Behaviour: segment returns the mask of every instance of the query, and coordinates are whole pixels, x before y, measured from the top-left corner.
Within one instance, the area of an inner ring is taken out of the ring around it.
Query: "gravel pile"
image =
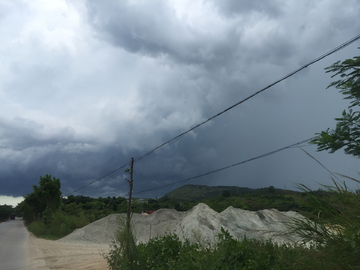
[[[163,235],[169,233],[174,233],[178,235],[180,239],[188,239],[193,242],[199,242],[205,245],[210,245],[217,240],[217,236],[221,231],[221,227],[228,231],[233,237],[241,239],[245,236],[248,238],[267,239],[271,239],[278,243],[292,243],[299,240],[297,237],[286,234],[288,228],[288,224],[295,218],[303,218],[300,214],[292,211],[286,212],[281,212],[275,209],[271,209],[256,211],[250,211],[229,207],[221,213],[217,213],[205,204],[201,203],[186,212],[181,212],[171,209],[161,209],[150,215],[143,215],[134,213],[132,217],[132,226],[137,242],[147,242],[150,238]],[[126,220],[126,214],[112,214],[75,231],[67,236],[57,241],[71,241],[88,242],[102,244],[110,244],[117,230],[123,228]]]

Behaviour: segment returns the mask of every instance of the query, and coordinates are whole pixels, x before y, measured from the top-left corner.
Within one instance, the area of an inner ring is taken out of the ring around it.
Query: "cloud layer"
[[[0,103],[0,194],[18,196],[30,193],[33,185],[38,183],[40,175],[50,174],[61,179],[64,196],[73,191],[129,162],[132,155],[137,157],[239,101],[360,33],[360,4],[354,0],[344,5],[338,1],[253,1],[249,2],[219,1],[98,1],[92,0],[71,2],[59,0],[49,2],[42,0],[28,2],[7,0],[0,3],[0,32],[3,41],[0,45]],[[359,41],[257,96],[135,164],[135,192],[159,187],[253,157],[311,137],[317,132],[334,126],[334,119],[349,105],[335,89],[325,90],[332,78],[323,69],[334,62],[358,55]],[[331,175],[298,149],[289,149],[280,153],[228,170],[188,182],[215,185],[235,185],[253,187],[270,186],[294,188],[294,182],[300,182],[318,188],[317,182],[328,183]],[[98,197],[123,195],[127,193],[126,174],[122,170],[76,193]],[[358,159],[340,154],[317,153],[315,146],[305,148],[331,169],[357,178]],[[177,186],[140,194],[142,196],[159,196]]]

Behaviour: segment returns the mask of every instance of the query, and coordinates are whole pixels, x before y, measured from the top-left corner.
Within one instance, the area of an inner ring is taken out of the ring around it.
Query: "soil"
[[[101,255],[106,253],[109,249],[109,245],[91,243],[75,242],[67,242],[47,240],[38,238],[31,234],[29,235],[25,245],[27,252],[28,261],[26,269],[32,270],[63,269],[80,269],[97,270],[108,269],[106,259]]]

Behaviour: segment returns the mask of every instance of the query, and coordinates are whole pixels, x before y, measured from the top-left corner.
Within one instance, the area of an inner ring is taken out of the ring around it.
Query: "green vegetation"
[[[126,246],[119,245],[114,245],[108,256],[105,256],[108,262],[110,269],[154,269],[158,270],[177,269],[202,269],[206,270],[217,269],[304,269],[302,268],[296,268],[296,263],[293,258],[305,256],[309,251],[304,249],[296,248],[290,248],[285,245],[278,246],[269,242],[263,242],[255,240],[249,240],[245,238],[241,241],[235,240],[227,231],[223,230],[218,236],[218,242],[212,247],[205,248],[198,244],[191,244],[189,240],[181,242],[177,235],[167,235],[160,237],[153,238],[147,243],[141,243],[135,248],[131,248],[132,254],[130,255],[125,253]],[[124,240],[130,235],[124,235],[124,232],[120,232],[118,236],[118,243],[124,243]]]
[[[347,59],[343,62],[339,61],[326,68],[327,72],[335,73],[331,77],[340,76],[340,79],[331,83],[327,88],[334,86],[338,89],[340,89],[340,93],[344,94],[346,99],[352,100],[350,106],[348,107],[349,111],[343,110],[342,117],[334,119],[337,121],[335,130],[330,130],[328,129],[318,134],[317,138],[311,142],[318,145],[318,151],[328,150],[332,153],[344,147],[345,154],[346,153],[360,158],[360,111],[353,111],[352,108],[360,106],[360,55],[351,59]]]
[[[83,216],[78,217],[69,215],[65,213],[56,212],[52,216],[51,223],[46,224],[42,219],[33,222],[28,225],[28,230],[38,237],[47,239],[56,240],[69,234],[76,229],[84,226],[89,223],[87,219]]]
[[[23,214],[23,219],[28,226],[28,230],[38,237],[49,239],[58,239],[65,236],[73,231],[101,218],[113,213],[126,211],[127,207],[127,202],[125,198],[109,198],[100,198],[96,199],[82,196],[71,196],[61,199],[61,193],[60,189],[61,185],[60,180],[56,178],[46,174],[45,177],[40,177],[39,186],[33,185],[33,192],[24,197],[24,201],[19,204],[16,209]],[[136,202],[134,205],[136,210]]]
[[[107,261],[109,265],[109,269],[144,269],[142,264],[140,267],[139,262],[143,261],[139,257],[138,249],[136,245],[136,241],[130,228],[125,225],[128,223],[122,220],[120,221],[124,226],[124,230],[118,230],[116,237],[113,241],[109,254],[104,254],[104,256]]]
[[[196,205],[200,202],[203,202],[216,211],[220,212],[231,206],[248,210],[255,211],[265,209],[275,208],[281,211],[288,211],[292,210],[297,211],[307,210],[305,205],[303,204],[305,193],[287,190],[277,189],[271,186],[268,188],[255,189],[235,187],[228,187],[224,186],[214,187],[191,185],[186,185],[167,194],[163,197],[157,200],[149,199],[147,205],[142,205],[150,210],[156,210],[162,208],[172,208],[181,211],[187,211]],[[178,200],[185,192],[187,195],[187,199]],[[202,198],[201,200],[196,200],[191,194]]]
[[[313,194],[304,186],[301,187],[309,194],[307,202],[311,208],[317,210],[312,217],[304,220],[297,220],[293,227],[293,232],[300,234],[304,242],[311,242],[316,249],[316,252],[311,254],[309,258],[314,260],[314,264],[323,267],[317,269],[360,269],[360,196],[348,190],[345,184],[341,184],[334,181],[334,187],[328,186],[326,188],[329,193],[319,197]],[[360,181],[353,179],[355,181],[360,183]]]
[[[53,215],[54,211],[59,208],[60,204],[60,198],[61,194],[60,187],[61,187],[60,180],[55,178],[56,177],[51,178],[51,175],[46,174],[44,177],[40,177],[39,186],[33,185],[33,192],[24,197],[24,201],[23,201],[16,207],[23,213],[23,218],[25,222],[29,224],[40,219],[47,225],[52,224]]]
[[[224,191],[228,191],[232,195],[239,195],[253,193],[260,193],[260,189],[254,189],[242,187],[232,186],[216,186],[194,185],[185,185],[181,187],[174,190],[170,192],[164,196],[165,198],[175,200],[179,202],[185,202],[193,200],[198,201],[203,200],[209,198],[220,196]]]
[[[15,210],[14,209],[11,205],[6,205],[6,204],[4,205],[0,205],[0,222],[3,222],[9,219],[11,214],[14,213]]]
[[[222,228],[222,232],[218,235],[218,241],[212,248],[205,248],[197,244],[190,244],[190,241],[181,242],[176,235],[168,235],[152,239],[148,243],[138,245],[138,249],[139,257],[146,269],[229,269],[289,269],[292,264],[290,258],[307,252],[300,249],[293,249],[283,245],[279,246],[269,242],[263,242],[255,240],[249,240],[245,238],[240,241],[236,240],[226,231]]]

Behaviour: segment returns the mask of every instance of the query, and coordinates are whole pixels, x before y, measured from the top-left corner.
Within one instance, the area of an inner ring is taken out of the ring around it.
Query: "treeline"
[[[201,202],[206,204],[217,212],[221,212],[230,206],[247,210],[255,211],[264,209],[275,208],[281,211],[305,211],[310,210],[302,203],[305,199],[306,193],[278,190],[272,187],[264,189],[262,193],[241,193],[232,195],[229,191],[225,190],[220,195],[201,200],[195,200],[181,201],[173,199],[166,195],[158,199],[141,199],[133,198],[132,203],[132,213],[140,213],[143,211],[154,211],[165,208],[170,209],[174,209],[178,211],[188,211],[196,205]],[[94,198],[83,196],[71,196],[62,199],[62,211],[70,215],[77,216],[85,216],[90,222],[113,213],[127,213],[128,199],[121,197]],[[319,196],[323,196],[323,191],[314,191]]]
[[[166,208],[173,208],[179,211],[187,211],[199,203],[202,202],[206,204],[214,210],[220,212],[231,206],[247,210],[255,211],[264,209],[275,208],[281,211],[288,211],[292,210],[297,211],[306,210],[302,202],[306,194],[301,192],[297,192],[275,189],[272,185],[268,188],[264,188],[255,193],[251,188],[248,192],[231,193],[229,190],[225,189],[221,192],[221,195],[210,197],[200,200],[194,200],[180,201],[176,199],[172,199],[171,197],[166,195],[158,200],[149,200],[149,207],[153,209]],[[198,189],[195,185],[193,189]]]
[[[0,222],[3,222],[9,219],[11,215],[11,214],[15,212],[15,210],[12,205],[8,205],[4,204],[6,205],[0,205]]]
[[[133,198],[132,203],[132,213],[140,213],[143,211],[155,211],[159,209],[174,209],[178,211],[187,211],[201,202],[206,204],[214,210],[220,212],[231,206],[252,211],[275,208],[281,211],[295,211],[305,213],[311,213],[315,211],[306,203],[309,194],[302,192],[296,192],[277,189],[271,187],[262,189],[258,194],[253,192],[245,193],[232,194],[227,190],[223,190],[220,195],[201,200],[195,200],[181,201],[170,198],[166,195],[158,199],[145,199]],[[113,213],[127,213],[128,203],[127,198],[119,197],[95,198],[80,195],[76,196],[71,195],[67,198],[62,198],[61,209],[61,213],[74,217],[81,217],[89,223]],[[321,190],[311,192],[311,196],[315,196],[320,199],[325,196],[332,196],[329,192]]]

